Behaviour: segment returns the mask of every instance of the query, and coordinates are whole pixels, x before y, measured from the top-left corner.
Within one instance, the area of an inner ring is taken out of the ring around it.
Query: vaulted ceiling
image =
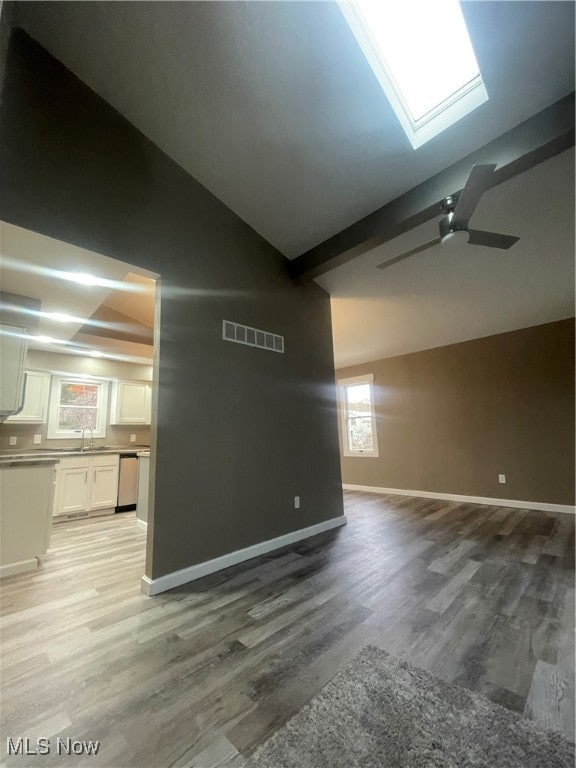
[[[478,0],[461,4],[490,100],[418,150],[413,150],[335,2],[278,2],[7,2],[16,22],[287,257],[294,259],[504,134],[574,91],[574,2]],[[386,242],[364,249],[363,255],[316,278],[331,293],[337,367],[569,317],[574,311],[574,155],[570,149],[486,192],[475,214],[472,226],[519,235],[521,241],[506,253],[469,246],[452,253],[437,247],[380,273],[375,265],[437,235],[437,220],[431,220]]]
[[[279,2],[19,2],[16,21],[52,53],[236,213],[287,256],[293,258],[574,90],[574,4],[570,2],[463,1],[462,6],[490,100],[422,148],[413,150],[335,2]]]

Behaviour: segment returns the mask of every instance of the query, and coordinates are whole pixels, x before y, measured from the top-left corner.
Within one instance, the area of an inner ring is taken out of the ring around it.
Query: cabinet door
[[[151,388],[150,384],[139,382],[116,381],[114,387],[111,414],[111,424],[150,424],[151,418]]]
[[[57,484],[57,500],[54,511],[54,516],[63,515],[86,510],[88,506],[89,496],[89,467],[83,467],[61,468],[58,471]]]
[[[89,509],[95,509],[115,507],[117,505],[118,491],[118,463],[113,465],[101,466],[93,465],[92,469],[90,501]]]
[[[23,402],[24,388],[24,369],[27,345],[25,338],[26,329],[2,324],[0,328],[0,358],[2,362],[2,385],[0,389],[0,415],[8,416],[21,408]]]
[[[17,423],[45,423],[47,415],[47,411],[50,380],[50,374],[46,372],[31,371],[27,371],[24,398],[24,407],[18,414],[9,417],[6,421]]]

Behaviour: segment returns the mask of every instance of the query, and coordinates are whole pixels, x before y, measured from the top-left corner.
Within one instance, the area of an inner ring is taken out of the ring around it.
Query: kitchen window
[[[339,402],[341,421],[341,432],[344,456],[369,457],[378,457],[378,447],[373,392],[373,373],[362,376],[345,379],[338,381]]]
[[[106,422],[108,398],[108,382],[102,381],[88,381],[78,378],[53,376],[52,381],[48,429],[48,438],[53,439],[77,437],[85,427],[89,436],[91,428],[94,439],[106,437]]]

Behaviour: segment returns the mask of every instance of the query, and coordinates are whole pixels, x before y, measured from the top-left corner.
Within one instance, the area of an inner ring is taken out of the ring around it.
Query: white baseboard
[[[345,525],[347,521],[346,516],[342,515],[338,517],[301,529],[289,533],[227,554],[220,557],[179,570],[154,579],[144,576],[141,580],[141,589],[146,594],[152,596],[240,563],[337,527]]]
[[[542,511],[576,514],[576,506],[497,498],[472,496],[464,495],[412,490],[377,487],[348,484],[343,484],[342,489],[370,493],[410,496],[480,504]]]
[[[0,566],[0,578],[2,578],[18,574],[35,570],[39,567],[40,563],[37,557]]]
[[[138,518],[136,520],[137,527],[138,526],[146,530],[147,530],[147,521],[144,521]]]

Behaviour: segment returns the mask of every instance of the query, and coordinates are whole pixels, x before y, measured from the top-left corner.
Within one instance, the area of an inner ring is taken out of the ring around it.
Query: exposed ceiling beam
[[[440,202],[449,194],[460,193],[474,164],[497,163],[491,186],[496,186],[564,151],[574,145],[574,92],[424,182],[291,261],[289,267],[291,277],[301,280],[311,279],[327,272],[388,241],[413,228],[439,216]]]

